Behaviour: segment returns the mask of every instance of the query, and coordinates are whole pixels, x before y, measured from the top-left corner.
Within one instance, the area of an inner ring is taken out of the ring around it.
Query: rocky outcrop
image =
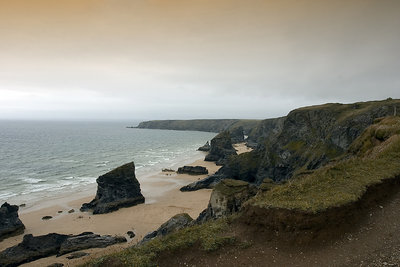
[[[224,165],[229,156],[233,155],[237,155],[236,150],[233,148],[230,134],[228,131],[224,131],[219,134],[211,140],[211,148],[209,154],[205,157],[205,161],[214,161],[219,165]]]
[[[115,169],[106,174],[101,176],[97,179],[98,187],[96,197],[89,203],[82,204],[81,211],[86,211],[93,210],[93,214],[102,214],[111,212],[123,207],[128,207],[143,203],[145,200],[141,192],[140,185],[135,175],[135,166],[133,162],[131,162]]]
[[[209,141],[207,141],[206,144],[198,148],[198,151],[209,152],[211,148]]]
[[[249,183],[237,180],[225,179],[220,182],[213,190],[211,195],[208,207],[202,212],[196,220],[197,223],[202,223],[206,221],[211,219],[215,219],[227,216],[239,211],[243,203],[256,194],[257,190],[255,186],[250,185]]]
[[[186,213],[181,213],[183,214],[178,214],[174,216],[166,222],[163,224],[155,231],[148,233],[139,244],[140,245],[145,243],[157,237],[161,237],[190,225],[189,224],[194,220]]]
[[[0,253],[0,266],[17,266],[21,264],[31,262],[38,259],[54,255],[60,255],[84,249],[102,247],[106,247],[117,243],[126,242],[125,237],[99,236],[89,232],[75,236],[71,236],[53,233],[46,235],[35,237],[31,235],[25,235],[22,242],[15,246],[7,249]]]
[[[61,245],[59,250],[58,255],[62,255],[67,254],[71,252],[76,251],[92,248],[102,248],[113,245],[119,243],[127,242],[126,237],[115,237],[107,235],[103,236],[89,232],[88,233],[84,233],[76,236],[68,237]]]
[[[245,141],[244,136],[244,131],[243,127],[239,126],[241,127],[234,128],[230,130],[229,131],[229,132],[231,136],[231,141],[233,144],[242,143]]]
[[[23,233],[25,227],[24,225],[19,218],[18,213],[19,207],[15,205],[11,205],[6,202],[1,206],[0,211],[0,241],[5,238],[9,236],[10,236]]]
[[[178,168],[178,169],[177,173],[180,174],[199,175],[203,175],[208,174],[208,172],[207,168],[200,166],[186,166]]]

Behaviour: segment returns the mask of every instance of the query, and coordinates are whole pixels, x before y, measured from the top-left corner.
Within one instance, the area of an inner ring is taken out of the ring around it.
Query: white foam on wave
[[[23,177],[25,178],[22,178],[22,181],[29,184],[35,184],[43,182],[46,182],[42,179],[36,178],[27,177]]]

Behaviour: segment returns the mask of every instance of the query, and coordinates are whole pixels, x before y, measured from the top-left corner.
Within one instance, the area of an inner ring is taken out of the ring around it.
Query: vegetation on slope
[[[378,121],[378,123],[371,126],[358,138],[356,139],[351,147],[351,151],[355,152],[358,151],[358,156],[343,160],[333,164],[323,167],[304,177],[290,181],[284,185],[278,186],[267,192],[258,194],[255,198],[250,201],[252,205],[268,208],[277,208],[292,209],[314,213],[322,211],[332,207],[338,207],[358,200],[366,192],[367,188],[375,184],[379,184],[385,179],[394,178],[400,176],[400,117],[390,117]]]
[[[231,236],[224,236],[223,234],[229,226],[229,222],[228,219],[220,219],[215,221],[211,221],[201,225],[197,225],[185,228],[161,238],[156,238],[141,246],[129,248],[120,252],[96,259],[83,265],[89,267],[102,266],[157,266],[156,261],[157,257],[162,253],[174,253],[180,250],[189,248],[193,246],[197,246],[204,251],[213,251],[219,249],[221,246],[235,242],[235,239]]]

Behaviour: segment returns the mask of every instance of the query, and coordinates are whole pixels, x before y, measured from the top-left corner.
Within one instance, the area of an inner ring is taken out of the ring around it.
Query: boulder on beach
[[[91,232],[86,232],[76,236],[53,233],[41,236],[25,235],[22,242],[17,245],[0,252],[0,266],[15,266],[34,261],[38,259],[55,255],[61,255],[85,249],[94,248],[102,248],[119,243],[128,241],[123,237],[102,236],[94,234]]]
[[[141,193],[140,185],[135,175],[135,166],[133,162],[131,162],[117,168],[101,176],[97,179],[98,187],[96,197],[89,203],[83,204],[80,210],[83,211],[88,211],[92,210],[94,214],[102,214],[111,212],[123,207],[128,207],[143,203],[145,202],[145,199]]]
[[[116,237],[108,235],[101,236],[90,232],[86,232],[76,236],[72,236],[66,239],[61,245],[58,253],[59,257],[61,255],[67,254],[71,252],[78,251],[91,248],[102,248],[119,243],[127,242],[126,237],[116,236]]]
[[[19,207],[15,205],[11,205],[6,202],[1,206],[0,211],[0,241],[5,238],[9,236],[15,235],[23,233],[25,227],[24,225],[19,218],[18,213]]]
[[[178,169],[177,173],[180,174],[199,175],[209,174],[207,168],[200,166],[186,166],[178,168]]]

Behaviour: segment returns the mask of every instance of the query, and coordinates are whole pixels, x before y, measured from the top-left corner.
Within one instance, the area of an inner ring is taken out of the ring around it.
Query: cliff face
[[[190,190],[195,190],[212,187],[222,179],[229,178],[257,184],[261,184],[264,179],[269,178],[275,181],[282,181],[290,179],[295,176],[303,175],[311,172],[326,164],[333,159],[344,155],[352,142],[369,126],[378,118],[394,115],[400,108],[400,100],[389,99],[382,101],[362,102],[351,104],[328,104],[301,108],[291,111],[286,117],[264,120],[249,132],[248,143],[252,144],[255,149],[251,152],[229,157],[222,168],[214,175],[190,185]]]
[[[227,130],[232,130],[237,128],[242,127],[244,132],[248,133],[261,121],[257,120],[250,120],[228,119],[212,120],[158,120],[141,122],[136,128],[149,129],[154,129],[177,130],[213,132],[218,133]]]
[[[291,111],[287,117],[263,121],[260,125],[251,132],[250,138],[258,143],[258,147],[248,155],[241,155],[231,158],[230,162],[222,169],[220,174],[228,177],[253,182],[260,184],[264,178],[270,178],[276,181],[286,180],[298,174],[319,168],[334,158],[343,154],[354,140],[370,125],[378,118],[393,115],[400,107],[400,100],[389,100],[384,101],[364,102],[349,104],[329,104],[302,108]]]

